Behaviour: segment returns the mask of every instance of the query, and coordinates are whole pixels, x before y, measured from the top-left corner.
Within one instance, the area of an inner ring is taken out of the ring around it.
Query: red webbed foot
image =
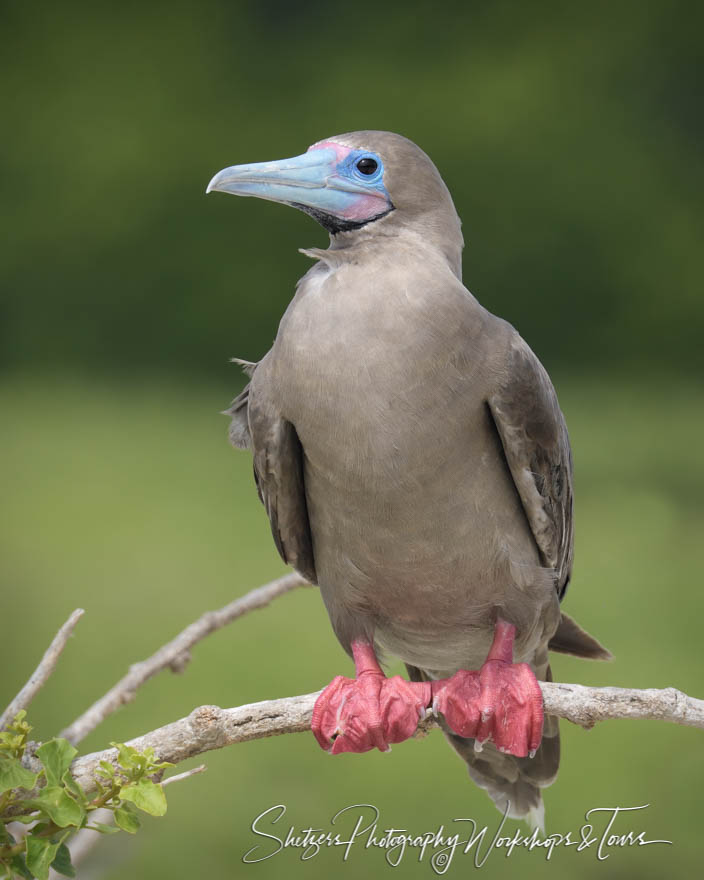
[[[391,743],[400,742],[412,736],[431,699],[431,687],[429,683],[410,683],[398,676],[386,678],[375,657],[373,647],[366,643],[354,642],[352,646],[356,669],[356,679],[338,676],[325,688],[316,701],[311,724],[314,735],[322,748],[334,754],[349,752],[364,752],[374,748],[388,752]]]
[[[449,679],[432,683],[434,711],[442,713],[452,731],[461,736],[475,739],[475,750],[481,751],[482,744],[489,740],[501,751],[520,757],[533,756],[539,747],[542,736],[544,716],[542,694],[537,679],[528,663],[512,663],[515,626],[500,619],[496,625],[494,640],[486,661],[478,672],[460,670]]]

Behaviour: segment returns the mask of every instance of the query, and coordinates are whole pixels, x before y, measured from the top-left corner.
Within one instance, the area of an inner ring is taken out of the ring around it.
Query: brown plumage
[[[379,650],[400,656],[414,681],[444,678],[461,669],[476,669],[486,657],[497,616],[516,626],[515,661],[529,663],[539,679],[550,680],[548,649],[603,659],[609,654],[559,609],[571,576],[573,553],[572,459],[566,426],[550,378],[534,354],[512,326],[485,310],[461,283],[462,232],[451,198],[432,161],[410,141],[391,133],[364,131],[333,137],[326,142],[345,150],[371,150],[384,161],[383,184],[393,206],[382,216],[332,234],[330,249],[306,251],[317,262],[299,283],[272,347],[253,370],[250,386],[232,403],[232,442],[252,450],[257,483],[281,557],[319,585],[335,632],[346,651],[354,639],[370,639]],[[540,820],[541,788],[554,781],[560,759],[557,719],[547,718],[540,752],[532,759],[502,754],[490,746],[476,754],[473,742],[447,731],[448,740],[468,764],[471,777],[488,792],[501,810],[510,798],[510,814]]]

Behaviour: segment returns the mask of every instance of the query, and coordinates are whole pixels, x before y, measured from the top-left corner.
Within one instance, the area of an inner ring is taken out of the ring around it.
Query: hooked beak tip
[[[227,182],[227,172],[231,170],[230,168],[222,169],[212,176],[206,188],[205,193],[206,195],[214,191],[227,191],[222,184]]]

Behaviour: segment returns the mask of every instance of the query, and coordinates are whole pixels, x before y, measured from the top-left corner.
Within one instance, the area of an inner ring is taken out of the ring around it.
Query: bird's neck
[[[457,278],[462,280],[462,255],[463,241],[459,230],[456,236],[440,236],[436,227],[426,224],[417,228],[411,225],[400,227],[396,224],[384,222],[388,218],[384,218],[359,229],[330,235],[330,246],[327,251],[317,251],[317,256],[326,259],[323,255],[327,253],[329,262],[353,262],[374,251],[386,251],[391,257],[395,253],[404,257],[410,252],[416,254],[419,259],[439,259],[446,263]]]

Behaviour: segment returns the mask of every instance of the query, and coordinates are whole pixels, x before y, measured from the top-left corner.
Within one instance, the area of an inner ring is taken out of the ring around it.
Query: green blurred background
[[[88,610],[51,681],[31,710],[38,738],[49,738],[119,677],[206,609],[217,606],[283,572],[253,487],[249,456],[229,449],[220,411],[243,383],[228,357],[259,358],[268,348],[297,279],[309,266],[296,247],[326,244],[326,234],[305,216],[277,205],[203,195],[209,177],[224,165],[296,155],[324,136],[359,128],[385,128],[407,134],[432,156],[453,193],[466,237],[465,282],[485,305],[515,323],[555,379],[571,433],[576,460],[577,562],[565,607],[614,651],[610,666],[555,657],[556,680],[648,687],[674,686],[703,697],[701,660],[704,394],[701,382],[703,317],[702,4],[681,2],[563,4],[494,2],[353,4],[260,2],[84,3],[2,3],[0,78],[2,83],[0,309],[2,507],[0,703],[14,695],[59,625],[75,606]],[[348,804],[373,803],[381,810],[381,824],[428,832],[462,815],[495,827],[498,815],[438,734],[377,754],[329,759],[305,734],[255,742],[207,755],[208,773],[169,788],[169,813],[137,836],[105,839],[78,876],[107,878],[387,876],[382,854],[354,848],[347,864],[336,851],[302,863],[294,851],[249,867],[240,858],[256,841],[248,826],[257,813],[279,802],[289,807],[283,825],[328,827],[331,815]],[[613,852],[603,863],[591,852],[557,851],[547,867],[540,853],[493,854],[482,870],[485,876],[662,877],[701,869],[702,733],[664,724],[610,722],[588,733],[564,723],[561,777],[546,794],[548,831],[575,833],[590,807],[652,805],[619,826],[675,843]],[[335,641],[316,590],[298,590],[201,643],[183,676],[164,673],[82,744],[86,751],[150,730],[207,702],[226,706],[314,690],[351,666]],[[435,876],[409,852],[400,869],[404,876]],[[473,870],[469,859],[455,858],[449,877]]]

